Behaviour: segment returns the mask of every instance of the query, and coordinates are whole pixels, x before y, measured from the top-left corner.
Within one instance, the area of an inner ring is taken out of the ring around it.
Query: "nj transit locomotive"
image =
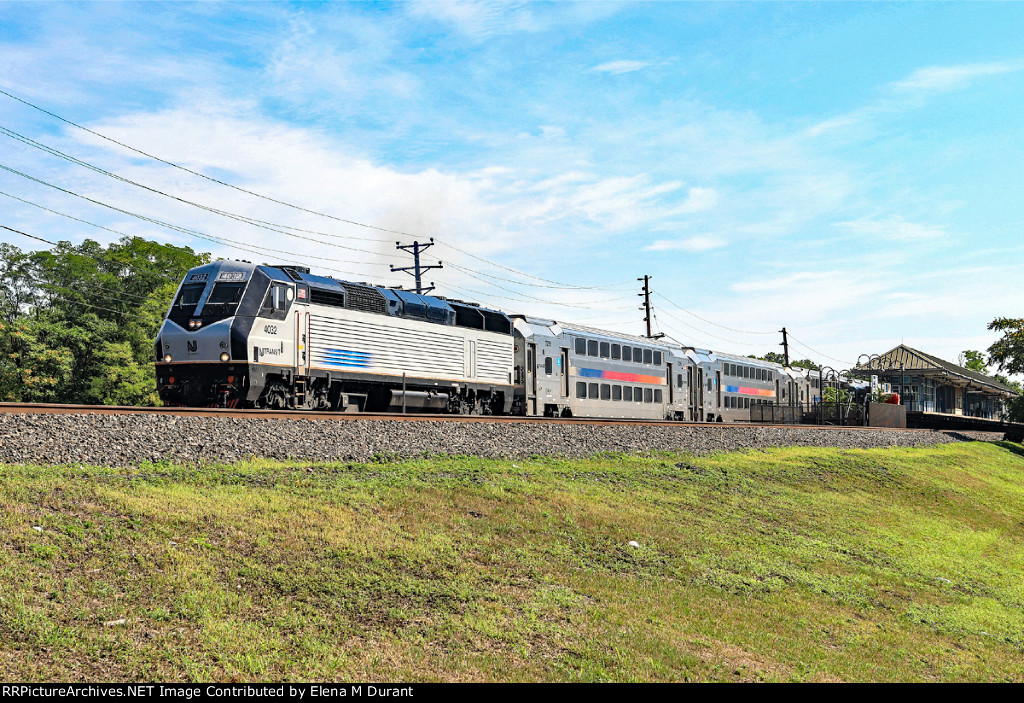
[[[255,265],[245,262],[221,260],[188,271],[154,343],[159,395],[166,405],[272,408],[356,412],[428,412],[470,414],[667,419],[714,422],[748,420],[752,403],[796,404],[810,401],[814,383],[800,371],[770,363],[575,325],[505,313],[454,300],[313,275],[304,267]]]

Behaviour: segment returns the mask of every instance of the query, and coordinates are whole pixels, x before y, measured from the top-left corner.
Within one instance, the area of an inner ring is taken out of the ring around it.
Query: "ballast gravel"
[[[773,426],[766,427],[613,425],[537,422],[473,422],[437,421],[226,418],[131,414],[0,414],[0,463],[64,464],[81,463],[123,467],[146,461],[166,461],[191,465],[232,462],[252,458],[340,461],[365,461],[382,458],[411,458],[426,455],[471,455],[484,457],[521,458],[538,455],[577,458],[604,452],[686,451],[696,455],[727,451],[788,446],[811,446],[844,448],[909,447],[1002,437],[985,433],[835,429],[824,430]]]

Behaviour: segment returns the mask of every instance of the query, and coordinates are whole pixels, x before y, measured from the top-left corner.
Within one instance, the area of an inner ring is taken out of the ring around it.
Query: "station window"
[[[653,389],[649,388],[644,388],[643,391],[644,403],[653,403]]]
[[[553,358],[549,356],[545,358],[545,373],[550,376],[553,372]]]
[[[617,344],[611,344],[611,358],[614,360],[619,360],[621,357],[621,345]]]
[[[587,344],[584,338],[577,337],[575,340],[575,353],[578,355],[586,355],[586,350]]]
[[[600,342],[600,358],[610,358],[610,344],[607,342]]]
[[[576,398],[587,398],[587,384],[584,382],[576,382]]]
[[[654,403],[663,403],[663,393],[661,389],[654,389]]]
[[[662,363],[662,353],[659,351],[654,351],[653,355],[654,361],[654,366],[660,366]]]
[[[622,401],[622,387],[618,385],[612,386],[612,401]]]
[[[599,395],[599,387],[597,383],[589,383],[589,399],[597,399]]]
[[[636,363],[641,363],[643,356],[643,350],[638,347],[633,347],[633,361]]]
[[[594,340],[588,340],[587,344],[588,348],[588,355],[594,357],[598,356],[598,342]]]
[[[652,350],[648,349],[643,349],[643,364],[651,364],[653,359],[653,355]]]
[[[623,401],[633,402],[633,391],[632,387],[626,386],[623,389]]]
[[[600,400],[611,400],[611,388],[609,384],[601,384],[600,389]]]

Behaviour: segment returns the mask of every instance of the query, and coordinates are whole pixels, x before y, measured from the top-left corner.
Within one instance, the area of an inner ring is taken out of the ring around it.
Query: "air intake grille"
[[[346,307],[352,309],[383,314],[387,313],[387,305],[386,300],[382,294],[374,288],[361,286],[357,286],[350,284],[341,284],[348,294],[348,298]]]

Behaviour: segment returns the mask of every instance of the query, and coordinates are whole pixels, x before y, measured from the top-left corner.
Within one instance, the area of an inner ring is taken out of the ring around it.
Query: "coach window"
[[[609,358],[610,354],[610,343],[606,342],[600,342],[600,358]]]
[[[641,363],[643,356],[643,350],[638,347],[633,347],[633,361],[636,363]]]
[[[601,384],[600,389],[600,400],[611,400],[611,388],[609,384]]]
[[[746,378],[750,378],[750,367],[743,366],[743,377]]]
[[[584,382],[576,382],[576,398],[587,398],[587,384]]]
[[[611,360],[619,360],[621,357],[621,345],[617,344],[611,344]]]
[[[766,379],[769,383],[772,382],[773,378],[772,377],[772,372],[768,371],[770,372],[767,372],[767,379]]]
[[[553,358],[549,356],[545,358],[545,373],[550,376],[553,372]]]
[[[629,402],[633,402],[633,391],[632,387],[626,386],[623,389],[623,400]]]
[[[633,394],[635,402],[642,402],[643,393],[643,389],[640,387],[634,387],[634,394]]]
[[[622,360],[627,362],[632,361],[632,348],[628,346],[622,346]]]
[[[644,403],[653,403],[653,389],[649,388],[643,388]]]
[[[654,361],[654,366],[660,366],[662,363],[662,353],[659,351],[654,351],[653,355]]]
[[[598,342],[594,340],[588,340],[587,344],[588,346],[588,356],[598,357]]]
[[[663,393],[661,389],[654,389],[654,403],[663,403]]]
[[[597,383],[590,383],[588,387],[589,391],[588,397],[591,399],[597,399],[599,395],[599,387]]]
[[[677,387],[682,389],[683,385],[682,374],[677,374]]]
[[[652,350],[648,349],[643,349],[643,364],[651,364],[653,360],[653,355]]]
[[[618,385],[612,386],[612,401],[622,401],[622,387]]]
[[[577,337],[575,340],[575,353],[578,355],[586,355],[586,350],[587,344],[584,338]]]

